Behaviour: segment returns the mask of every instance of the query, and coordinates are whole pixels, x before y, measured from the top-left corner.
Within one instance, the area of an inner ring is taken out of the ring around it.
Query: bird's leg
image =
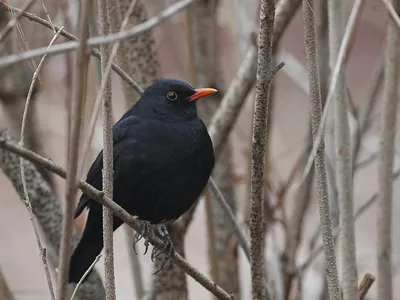
[[[158,227],[158,232],[160,236],[165,242],[165,246],[163,250],[163,251],[158,252],[153,250],[156,248],[153,249],[152,256],[152,260],[154,263],[154,259],[159,256],[162,252],[166,253],[164,258],[159,269],[154,273],[152,274],[157,274],[165,265],[167,261],[168,261],[174,256],[175,252],[171,238],[165,225],[161,225],[163,226]],[[171,263],[170,261],[170,265],[169,269],[171,267]]]

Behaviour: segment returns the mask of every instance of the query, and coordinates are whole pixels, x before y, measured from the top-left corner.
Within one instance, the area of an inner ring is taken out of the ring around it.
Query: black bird
[[[208,181],[215,162],[212,142],[205,125],[198,116],[195,101],[217,91],[210,88],[195,89],[184,81],[173,79],[163,79],[146,88],[141,98],[113,127],[113,157],[114,167],[113,200],[131,214],[143,221],[147,221],[151,224],[163,224],[176,220],[195,203]],[[103,247],[102,224],[102,206],[83,193],[75,213],[75,218],[79,216],[85,208],[90,208],[83,235],[73,253],[70,262],[69,282],[78,283],[81,278],[101,251]],[[101,151],[88,172],[86,181],[97,189],[102,190],[103,151]],[[114,216],[114,231],[123,224],[122,220]]]

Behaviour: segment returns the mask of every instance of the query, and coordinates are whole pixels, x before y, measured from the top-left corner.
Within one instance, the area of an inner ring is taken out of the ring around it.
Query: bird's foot
[[[175,254],[175,252],[171,238],[165,226],[163,225],[159,227],[158,228],[158,232],[161,238],[161,239],[165,241],[165,246],[163,250],[164,251],[159,251],[158,252],[156,248],[153,249],[151,258],[153,262],[161,253],[165,253],[165,256],[163,260],[160,265],[160,267],[157,271],[152,274],[156,274],[161,271],[167,262],[169,261],[170,263],[169,269],[172,265],[170,260]]]
[[[151,231],[151,225],[149,221],[146,221],[140,220],[140,229],[141,233],[136,233],[135,236],[133,248],[136,255],[137,254],[135,245],[136,245],[137,241],[138,243],[144,236],[145,240],[144,244],[145,246],[145,251],[143,255],[144,255],[147,253],[149,245],[148,237]]]

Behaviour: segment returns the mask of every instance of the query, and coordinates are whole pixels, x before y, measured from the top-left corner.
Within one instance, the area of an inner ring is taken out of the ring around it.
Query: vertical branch
[[[324,248],[325,266],[330,298],[332,300],[341,300],[339,287],[339,283],[334,242],[328,197],[328,192],[327,177],[324,156],[324,143],[321,138],[321,142],[317,145],[317,152],[315,156],[315,170],[320,219],[322,231],[322,237]],[[303,17],[305,29],[305,44],[306,52],[309,68],[309,78],[310,98],[311,110],[312,132],[315,144],[317,136],[322,113],[322,108],[320,87],[317,55],[315,33],[314,15],[312,9],[312,0],[303,0]]]
[[[104,81],[104,92],[102,96],[103,136],[103,162],[102,183],[104,195],[112,199],[113,194],[113,138],[112,129],[113,125],[112,112],[112,85],[111,78],[109,71],[106,73],[108,67],[110,56],[110,45],[100,45],[101,61],[102,81]],[[104,252],[105,282],[106,299],[111,300],[116,299],[115,290],[114,262],[113,239],[113,213],[107,208],[103,207],[103,230]],[[100,35],[105,36],[109,34],[108,5],[108,0],[98,0],[99,30]]]
[[[273,76],[272,71],[272,37],[275,13],[275,0],[261,0],[258,59],[255,107],[253,125],[253,138],[252,153],[251,176],[251,200],[250,207],[251,211],[250,222],[251,248],[251,270],[252,292],[253,299],[264,299],[267,297],[264,286],[264,232],[265,226],[263,218],[264,181],[265,161],[266,148],[267,144],[266,127],[268,115],[268,109],[270,84]]]
[[[383,109],[381,119],[381,134],[379,158],[379,185],[380,193],[378,203],[377,232],[377,250],[378,254],[377,258],[378,270],[377,278],[378,288],[378,293],[377,298],[381,300],[393,300],[392,275],[392,204],[393,182],[392,174],[394,157],[395,145],[396,122],[398,95],[398,74],[399,57],[398,53],[400,45],[400,38],[398,29],[394,21],[389,18],[388,23],[388,29],[386,41],[383,98]],[[393,6],[398,13],[400,12],[400,0],[392,0]]]
[[[340,239],[342,267],[342,278],[343,300],[353,300],[357,299],[357,286],[358,282],[356,265],[355,242],[354,224],[353,217],[352,161],[350,141],[350,133],[348,117],[348,103],[346,85],[345,67],[341,65],[336,86],[333,93],[334,109],[334,127],[336,166],[336,175],[339,209]],[[329,25],[330,63],[332,70],[336,63],[344,33],[343,7],[341,1],[329,1],[328,5]]]
[[[74,202],[78,186],[77,180],[78,157],[81,132],[82,116],[86,86],[87,74],[90,52],[85,45],[89,34],[89,17],[91,0],[84,0],[79,19],[79,43],[75,65],[74,87],[71,117],[71,129],[70,142],[68,152],[68,163],[66,199],[64,205],[64,215],[62,227],[61,252],[59,262],[58,287],[58,299],[63,300],[67,297],[68,278],[69,266],[69,260],[71,253],[71,243],[73,220],[73,212]]]

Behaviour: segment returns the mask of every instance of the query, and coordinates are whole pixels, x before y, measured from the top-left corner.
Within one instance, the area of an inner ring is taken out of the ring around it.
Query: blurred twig
[[[316,39],[314,19],[312,8],[312,0],[303,0],[303,17],[305,29],[305,44],[306,52],[309,68],[309,83],[311,110],[312,132],[314,140],[314,144],[313,148],[317,150],[315,156],[315,167],[317,192],[318,198],[320,219],[322,230],[322,238],[324,246],[325,266],[330,295],[330,300],[341,300],[339,286],[338,272],[337,270],[335,249],[332,231],[332,225],[328,197],[328,190],[324,154],[324,141],[318,139],[318,134],[321,130],[322,108],[320,87],[318,65],[318,61],[316,47]]]
[[[355,244],[355,238],[353,214],[353,192],[352,163],[350,139],[350,131],[348,115],[348,101],[346,83],[345,67],[341,66],[339,70],[338,77],[335,89],[333,90],[332,99],[334,103],[334,131],[335,153],[335,162],[336,180],[339,209],[339,221],[341,230],[339,236],[340,242],[342,269],[342,292],[343,300],[354,300],[357,295],[357,285],[358,281],[356,261]],[[344,30],[343,3],[340,1],[328,1],[329,30],[330,63],[332,70],[337,61],[340,48],[340,44],[343,38]],[[364,0],[355,0],[350,19],[354,18],[356,23],[360,18],[362,8]]]
[[[235,216],[229,205],[216,184],[216,183],[212,177],[210,177],[209,184],[209,188],[213,194],[215,199],[217,200],[222,207],[226,213],[230,222],[234,232],[238,239],[239,244],[242,248],[249,262],[250,260],[250,247],[241,229],[240,230],[240,225],[238,224]]]
[[[165,10],[156,16],[128,30],[121,32],[110,34],[105,37],[98,36],[87,39],[86,44],[89,47],[94,47],[119,41],[137,36],[154,28],[183,9],[195,0],[180,0],[180,1],[170,6]],[[13,55],[0,59],[0,68],[19,62],[43,55],[46,50],[45,48],[38,48],[33,50],[27,51],[18,55]],[[75,41],[71,41],[60,44],[54,45],[47,51],[48,55],[54,55],[77,49],[79,45],[79,43]]]
[[[388,0],[382,0],[383,2],[386,6],[390,15],[390,16],[395,24],[396,24],[398,30],[399,28],[400,30],[400,20],[398,12],[398,8],[395,9],[393,4]],[[397,2],[393,1],[394,4]]]
[[[15,300],[15,299],[8,286],[2,271],[0,268],[0,299],[5,300]]]
[[[133,228],[136,232],[141,232],[139,223],[136,218],[127,213],[124,209],[104,195],[103,193],[87,183],[80,180],[78,182],[79,188],[93,200],[110,209],[113,213],[116,216]],[[14,153],[43,167],[65,179],[66,177],[66,170],[49,159],[43,157],[34,152],[19,146],[3,135],[0,135],[0,148],[1,148]],[[172,260],[172,261],[187,272],[186,273],[212,293],[219,299],[224,299],[231,300],[234,298],[213,282],[211,281],[191,265],[176,252]],[[163,252],[166,248],[164,242],[155,236],[149,236],[149,241],[155,246]]]
[[[42,230],[43,236],[45,240],[48,258],[52,266],[56,268],[60,252],[60,248],[62,228],[62,211],[61,202],[57,198],[50,185],[39,171],[36,166],[42,167],[38,164],[34,165],[25,159],[24,164],[26,181],[33,212]],[[20,198],[24,200],[24,189],[21,178],[20,170],[20,156],[0,148],[0,166],[5,175],[9,178]],[[97,271],[93,271],[87,280],[81,287],[77,294],[77,298],[81,300],[104,300],[104,290],[103,285]],[[6,130],[0,130],[0,139],[11,141],[11,137]],[[79,239],[79,235],[73,227],[73,240],[75,246]]]
[[[337,57],[337,58],[332,74],[326,102],[323,111],[315,138],[316,143],[314,143],[313,148],[308,159],[306,167],[304,172],[302,178],[298,184],[299,186],[304,181],[312,165],[317,153],[317,149],[321,143],[324,132],[324,127],[326,118],[328,114],[330,105],[332,101],[334,92],[339,78],[340,71],[345,60],[348,47],[349,47],[356,25],[360,16],[362,6],[359,2],[355,2],[353,6],[352,11],[347,24]],[[312,7],[312,1],[302,2]]]
[[[399,29],[393,20],[389,18],[386,41],[383,94],[383,106],[381,116],[381,130],[378,173],[379,191],[378,201],[377,224],[377,277],[378,299],[383,300],[393,300],[392,255],[392,214],[393,180],[392,173],[394,161],[395,147],[396,122],[398,102],[398,79],[399,73],[398,66],[400,61],[399,54],[400,42]],[[400,10],[400,0],[392,0],[393,6],[398,13]]]
[[[0,43],[4,40],[18,22],[18,20],[22,17],[23,13],[29,9],[35,2],[35,0],[27,0],[23,5],[20,10],[16,15],[15,18],[10,18],[9,22],[6,25],[1,31],[0,34]]]
[[[379,89],[381,85],[383,78],[384,61],[384,57],[385,56],[381,55],[375,67],[372,75],[371,82],[368,87],[368,89],[365,98],[365,103],[361,109],[358,115],[358,122],[357,131],[355,137],[353,152],[352,157],[353,155],[353,176],[355,171],[359,167],[356,167],[356,162],[358,158],[360,151],[363,137],[370,125],[370,117],[375,105],[377,101]]]
[[[358,290],[359,296],[359,300],[364,300],[364,299],[370,288],[374,282],[375,281],[375,277],[372,274],[366,273],[359,286]]]
[[[112,65],[112,69],[126,82],[139,94],[143,94],[143,89],[123,70],[116,64],[114,62]],[[30,20],[42,25],[52,30],[52,24],[49,22],[39,17],[34,14],[24,12],[22,15]],[[78,41],[78,37],[65,30],[61,30],[61,35],[69,39],[69,40]],[[6,8],[16,12],[20,11],[19,9],[11,6],[3,2],[0,2],[0,5],[4,5]],[[99,50],[95,49],[91,49],[91,54],[100,60],[100,54]],[[58,26],[54,25],[55,30],[59,30],[60,28]]]
[[[71,119],[70,143],[68,148],[67,169],[68,171],[66,183],[66,198],[64,204],[64,215],[62,227],[61,252],[60,253],[58,281],[58,300],[65,300],[67,296],[69,266],[69,262],[71,253],[71,242],[73,222],[73,212],[76,194],[78,189],[77,182],[77,177],[79,152],[79,148],[81,136],[81,127],[86,91],[87,74],[90,52],[87,50],[86,41],[89,35],[89,16],[92,0],[86,0],[83,4],[78,23],[79,33],[80,40],[75,64],[74,89],[72,102]]]
[[[306,258],[302,264],[297,267],[297,269],[296,273],[298,273],[298,274],[302,273],[309,267],[312,262],[317,256],[323,252],[323,245],[320,245],[312,250],[308,257]],[[371,205],[375,203],[378,197],[378,192],[373,195],[366,201],[360,206],[354,215],[354,222],[356,222],[358,218],[362,216],[367,210],[367,209],[371,207]],[[393,180],[397,179],[400,175],[400,169],[395,172],[392,175]],[[339,234],[340,230],[339,226],[334,227],[334,235],[335,237]]]

